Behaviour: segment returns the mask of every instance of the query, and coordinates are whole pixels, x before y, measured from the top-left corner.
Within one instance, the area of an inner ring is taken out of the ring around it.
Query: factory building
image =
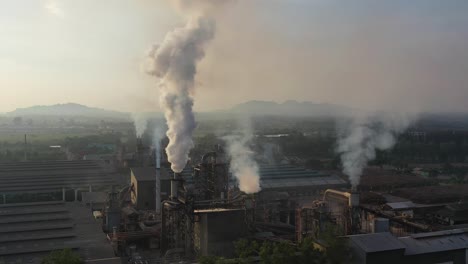
[[[353,263],[382,264],[389,264],[400,263],[404,264],[423,263],[429,264],[434,263],[445,263],[462,264],[467,263],[468,257],[467,253],[468,247],[468,229],[457,229],[453,230],[414,234],[410,236],[398,238],[389,233],[379,233],[347,236],[349,244],[354,253],[354,259]]]
[[[149,210],[155,208],[155,192],[156,170],[154,167],[143,167],[139,168],[131,168],[131,187],[132,185],[131,200],[135,207],[141,210]]]
[[[131,200],[132,204],[139,210],[154,210],[156,201],[155,196],[156,180],[158,175],[160,182],[160,191],[161,201],[168,199],[171,191],[171,185],[172,173],[169,168],[164,167],[159,170],[159,174],[156,173],[156,167],[135,167],[137,168],[130,168]],[[187,168],[180,174],[183,178],[191,182],[193,182],[191,175],[191,170]]]
[[[112,249],[105,239],[98,224],[91,214],[90,208],[80,203],[67,203],[60,201],[46,202],[23,203],[0,205],[0,263],[41,263],[42,258],[47,255],[52,251],[68,248],[78,252],[85,259],[92,262],[96,260],[106,260],[99,263],[121,263],[119,258],[116,258]]]
[[[0,263],[40,263],[43,257],[53,251],[68,248],[78,252],[86,260],[107,259],[101,263],[120,263],[120,259],[115,257],[114,252],[102,233],[100,225],[93,215],[93,210],[102,210],[105,205],[107,198],[106,190],[123,183],[124,177],[103,161],[79,160],[81,161],[59,161],[0,163],[0,203]],[[94,216],[99,217],[99,211]]]
[[[450,204],[436,212],[435,217],[437,220],[444,224],[451,225],[468,224],[468,203],[465,202],[463,203]]]
[[[261,181],[261,192],[256,195],[256,213],[257,221],[261,221],[265,223],[286,224],[291,226],[298,221],[296,208],[305,202],[321,198],[324,191],[329,188],[339,189],[347,187],[347,182],[338,176],[329,173],[288,165],[270,165],[266,166],[261,166],[259,170]]]
[[[316,197],[324,190],[330,188],[342,188],[347,186],[347,182],[339,176],[320,171],[310,170],[303,168],[290,165],[276,165],[272,166],[261,166],[259,170],[261,181],[261,187],[263,191],[278,191],[287,192],[292,197]]]
[[[108,188],[113,185],[117,185],[125,179],[112,168],[103,162],[97,161],[82,161],[62,161],[32,162],[0,163],[0,180],[2,183],[0,186],[1,203],[18,202],[27,199],[22,197],[31,197],[27,202],[35,201],[39,197],[51,196],[53,194],[61,193],[60,199],[70,201],[78,200],[79,196],[79,192],[84,191],[90,192],[95,188]]]
[[[248,235],[247,227],[245,224],[245,210],[237,208],[232,209],[207,209],[195,210],[194,212],[197,218],[194,226],[195,242],[194,240],[196,250],[202,255],[229,256],[234,256],[235,251],[233,242],[240,238]],[[226,223],[229,223],[228,228],[227,227]]]

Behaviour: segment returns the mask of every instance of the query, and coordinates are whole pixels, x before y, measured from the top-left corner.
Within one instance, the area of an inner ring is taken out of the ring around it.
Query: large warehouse
[[[75,199],[79,190],[86,191],[91,191],[95,187],[107,187],[121,183],[125,179],[113,169],[102,162],[96,161],[48,161],[46,162],[28,162],[6,163],[0,163],[0,180],[2,183],[0,186],[0,203],[9,203],[10,198],[21,199],[17,197],[23,195],[54,193],[62,193],[62,200],[65,200],[65,192],[74,192],[74,197],[70,199]]]
[[[0,263],[40,263],[41,259],[52,251],[68,248],[78,250],[85,260],[107,259],[99,263],[120,263],[119,259],[115,257],[112,249],[101,229],[100,225],[93,217],[90,204],[102,203],[103,198],[96,200],[100,193],[90,192],[99,189],[110,189],[114,185],[119,185],[124,181],[124,177],[119,174],[113,169],[98,161],[48,161],[46,162],[34,162],[0,163],[0,222]],[[78,192],[83,192],[83,203],[77,202],[66,203],[66,201],[77,201]]]
[[[460,264],[465,263],[468,258],[467,252],[468,244],[468,229],[456,229],[454,230],[414,234],[410,236],[397,238],[389,233],[377,233],[358,235],[353,235],[348,237],[350,245],[354,252],[355,260],[353,263],[377,263],[381,264],[406,263],[449,263]]]
[[[0,263],[40,263],[41,259],[51,251],[69,248],[80,251],[85,260],[106,259],[110,259],[106,262],[99,263],[120,263],[119,259],[115,257],[112,248],[102,233],[100,226],[95,222],[90,213],[89,209],[80,203],[66,203],[58,201],[59,202],[44,202],[0,205]]]
[[[303,168],[290,165],[276,165],[272,166],[261,166],[259,170],[261,182],[261,187],[263,191],[282,191],[287,192],[291,197],[312,196],[325,189],[332,188],[339,188],[347,186],[347,182],[338,176],[320,171],[310,170]]]

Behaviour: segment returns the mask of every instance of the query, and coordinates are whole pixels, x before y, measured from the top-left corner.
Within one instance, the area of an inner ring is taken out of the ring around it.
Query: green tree
[[[275,243],[268,242],[264,242],[260,248],[260,252],[259,253],[262,263],[271,264],[292,263],[296,263],[296,250],[294,245],[290,243],[285,242]]]
[[[256,241],[249,242],[249,240],[245,239],[240,239],[234,242],[235,250],[237,257],[241,259],[248,259],[253,256],[257,256],[259,251],[260,246],[259,245]]]
[[[65,250],[53,251],[51,253],[42,259],[41,264],[79,264],[83,263],[83,262],[79,255],[71,250],[72,249],[63,249]]]
[[[237,259],[226,259],[222,257],[214,256],[202,256],[198,258],[198,263],[203,264],[231,264],[250,263],[248,262],[241,262]]]
[[[326,246],[326,253],[325,251],[326,258],[330,264],[335,264],[346,263],[346,260],[349,256],[348,252],[348,248],[345,240],[341,237],[343,233],[340,228],[331,224],[326,226],[324,231],[320,234],[320,238],[325,242]]]
[[[299,254],[297,262],[301,264],[306,264],[310,263],[319,264],[326,264],[327,262],[326,258],[323,252],[320,251],[314,248],[314,240],[310,237],[308,237],[303,240],[298,247]]]

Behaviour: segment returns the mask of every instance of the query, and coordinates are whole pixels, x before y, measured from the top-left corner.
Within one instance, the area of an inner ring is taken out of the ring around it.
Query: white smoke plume
[[[354,190],[359,184],[363,170],[369,161],[375,159],[377,150],[387,150],[392,148],[396,143],[397,137],[407,129],[411,122],[411,118],[407,115],[397,114],[382,114],[375,116],[369,116],[356,119],[338,131],[337,153],[341,154],[341,160],[343,168],[343,172],[348,176]]]
[[[245,126],[238,134],[223,137],[223,138],[227,145],[227,150],[230,157],[230,169],[231,171],[238,181],[239,189],[248,194],[260,192],[260,182],[259,169],[254,157],[254,152],[250,149],[249,144],[252,138],[252,134],[249,127]]]
[[[169,141],[166,151],[173,172],[181,172],[189,159],[189,153],[193,146],[192,135],[196,125],[192,108],[194,103],[193,94],[195,86],[195,76],[197,72],[197,64],[205,55],[204,50],[207,43],[215,36],[215,21],[209,14],[216,5],[225,1],[180,1],[175,1],[183,12],[189,12],[188,21],[184,27],[177,28],[167,34],[161,44],[153,46],[148,54],[147,73],[159,78],[160,98],[160,104],[164,112],[168,127],[167,134]]]
[[[154,129],[153,136],[153,143],[155,150],[156,168],[160,168],[161,158],[161,140],[163,137],[163,133],[161,127],[160,128],[157,124]]]
[[[146,130],[148,121],[146,116],[142,113],[132,113],[132,118],[134,123],[136,134],[137,137],[141,137],[144,133]]]

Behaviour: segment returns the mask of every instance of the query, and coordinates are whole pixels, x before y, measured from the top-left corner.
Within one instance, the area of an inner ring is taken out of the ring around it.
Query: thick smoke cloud
[[[227,145],[227,150],[231,159],[230,164],[230,169],[231,171],[238,181],[239,189],[247,194],[259,192],[260,190],[260,182],[259,169],[254,157],[254,152],[250,149],[249,144],[252,138],[252,133],[248,126],[243,126],[239,132],[235,134],[223,137]]]
[[[358,118],[353,120],[349,123],[340,127],[338,133],[337,151],[341,156],[341,160],[343,168],[343,172],[348,176],[353,189],[358,187],[363,170],[367,163],[375,158],[377,150],[386,150],[390,149],[396,144],[397,136],[406,130],[411,123],[411,119],[408,115],[396,114],[380,114],[378,115]]]
[[[148,54],[149,62],[147,66],[147,72],[159,79],[160,97],[160,103],[161,107],[164,111],[168,127],[167,135],[169,139],[169,144],[166,150],[171,167],[174,172],[181,172],[185,166],[189,158],[189,153],[193,146],[192,134],[196,126],[193,110],[193,94],[195,86],[195,76],[197,72],[197,64],[205,55],[204,50],[207,43],[214,37],[215,31],[215,20],[209,16],[203,1],[174,1],[181,7],[182,11],[189,11],[189,17],[185,26],[174,30],[166,35],[162,43],[158,45],[154,45]],[[213,1],[208,1],[210,5],[216,3]]]

